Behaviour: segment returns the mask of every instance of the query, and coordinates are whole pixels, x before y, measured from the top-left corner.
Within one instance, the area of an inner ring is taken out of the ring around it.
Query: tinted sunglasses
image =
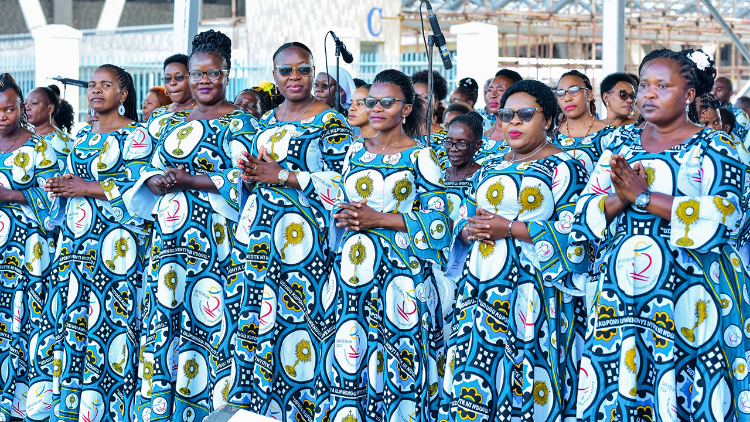
[[[630,93],[624,90],[620,90],[618,91],[608,91],[608,93],[618,92],[619,96],[622,101],[626,101],[629,100],[634,101],[636,97],[636,93]]]
[[[304,64],[296,67],[288,65],[279,65],[274,68],[281,76],[285,77],[289,76],[296,71],[299,76],[309,76],[312,72],[313,66],[308,64]]]
[[[566,93],[568,94],[572,97],[578,95],[578,93],[582,90],[589,90],[588,88],[579,86],[572,86],[567,89],[559,89],[553,90],[554,95],[559,99],[561,99],[565,97]]]
[[[446,151],[450,150],[451,149],[455,146],[458,151],[462,151],[467,150],[468,146],[472,145],[478,141],[476,140],[469,142],[462,142],[444,141],[443,145]]]
[[[224,73],[229,73],[228,70],[215,69],[211,69],[205,72],[196,70],[190,71],[189,74],[191,82],[198,82],[202,79],[204,75],[208,76],[209,80],[213,81],[217,81]]]
[[[366,97],[364,100],[365,106],[369,109],[373,109],[379,102],[383,109],[390,109],[397,100],[406,104],[406,101],[398,99],[391,97],[385,97],[378,99],[371,97]]]
[[[172,76],[166,76],[162,78],[162,82],[163,81],[165,85],[170,84],[173,78],[178,83],[180,83],[184,81],[189,75],[176,75]]]
[[[504,108],[497,111],[497,114],[501,121],[505,123],[510,123],[516,114],[522,122],[529,122],[533,117],[535,112],[541,111],[534,107],[526,107],[515,110],[508,108]]]

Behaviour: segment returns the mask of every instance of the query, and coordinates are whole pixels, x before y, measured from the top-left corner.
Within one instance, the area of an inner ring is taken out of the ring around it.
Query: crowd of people
[[[569,70],[551,87],[503,68],[484,84],[484,108],[478,109],[479,85],[473,78],[462,79],[453,93],[437,71],[430,94],[427,70],[408,75],[394,69],[383,70],[370,82],[352,78],[345,69],[318,72],[311,50],[299,41],[282,44],[273,56],[273,79],[227,100],[232,45],[227,35],[211,30],[196,35],[190,56],[177,54],[164,60],[164,88],[154,87],[143,100],[141,124],[132,76],[121,67],[104,63],[91,74],[88,86],[89,124],[72,136],[73,110],[51,86],[24,93],[7,72],[0,81],[0,420],[57,421],[201,421],[225,404],[284,421],[693,421],[750,421],[750,319],[747,279],[750,192],[749,97],[731,104],[732,82],[716,76],[713,59],[700,50],[653,50],[643,59],[637,76],[618,72],[602,79],[600,90],[607,117],[602,120],[590,79],[577,69]]]

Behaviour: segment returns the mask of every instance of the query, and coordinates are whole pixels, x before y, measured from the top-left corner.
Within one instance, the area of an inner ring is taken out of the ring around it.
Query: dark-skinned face
[[[474,154],[478,151],[481,146],[481,139],[477,140],[468,126],[462,123],[456,123],[449,127],[445,141],[457,144],[462,144],[466,148],[460,151],[457,145],[451,145],[451,149],[447,149],[447,153],[451,166],[458,167],[464,166],[472,161]]]
[[[284,98],[294,102],[302,101],[308,98],[312,95],[314,68],[309,76],[301,76],[296,70],[287,76],[283,76],[274,68],[274,77],[275,83]],[[308,52],[300,48],[294,47],[290,47],[279,53],[274,61],[274,66],[288,65],[295,68],[305,64],[312,65],[312,57]]]
[[[90,108],[101,115],[117,110],[127,97],[129,93],[121,88],[119,80],[115,71],[103,68],[95,70],[91,75],[87,91],[87,97],[89,102]]]
[[[537,110],[530,121],[526,122],[521,121],[516,113],[512,120],[507,123],[501,122],[498,117],[498,124],[502,124],[504,138],[513,150],[518,154],[526,154],[533,151],[546,141],[547,134],[545,127],[550,125],[550,121],[546,121],[541,106],[536,102],[536,97],[524,92],[517,92],[507,98],[504,108],[509,108],[516,111],[522,108],[531,107],[535,107]]]
[[[190,80],[190,88],[195,99],[201,104],[210,105],[216,104],[226,99],[226,89],[228,84],[229,74],[224,71],[216,80],[212,80],[207,74],[202,75],[201,79],[197,81]],[[193,55],[189,63],[190,71],[198,71],[205,72],[218,69],[222,70],[226,70],[226,65],[220,53],[200,53]]]
[[[679,63],[674,60],[666,58],[657,58],[644,65],[641,71],[639,88],[637,95],[638,106],[643,117],[654,125],[667,124],[685,116],[685,106],[695,100],[695,89],[687,87],[687,81],[681,76]]]
[[[401,101],[394,101],[393,105],[388,109],[384,109],[379,102],[374,108],[369,109],[369,119],[371,127],[378,132],[392,129],[402,124],[402,119],[411,113],[412,106]],[[396,99],[405,100],[399,86],[389,83],[373,83],[368,96],[378,99],[386,97],[392,97]]]

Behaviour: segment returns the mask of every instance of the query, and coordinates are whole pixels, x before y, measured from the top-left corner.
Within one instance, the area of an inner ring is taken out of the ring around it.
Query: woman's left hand
[[[468,222],[466,227],[469,241],[480,241],[490,245],[494,245],[494,240],[504,239],[508,237],[508,228],[509,220],[498,215],[486,211],[482,208],[477,208],[476,216],[467,218]]]
[[[244,153],[247,161],[241,160],[238,164],[243,173],[242,177],[244,181],[251,182],[257,182],[267,184],[274,185],[279,183],[279,174],[282,168],[274,159],[270,157],[264,147],[260,147],[258,157],[254,157],[250,154]]]
[[[69,173],[59,177],[48,178],[43,189],[47,192],[51,192],[51,197],[76,197],[93,196],[90,187],[90,183],[75,175]]]
[[[640,162],[636,163],[633,169],[622,155],[616,154],[610,158],[611,174],[611,180],[619,197],[631,203],[635,202],[636,197],[648,188],[648,184],[645,170]]]
[[[346,227],[346,230],[351,231],[367,230],[373,228],[384,227],[383,218],[383,214],[366,205],[367,201],[366,199],[348,204],[340,204],[336,205],[343,210],[333,215],[337,222],[337,227]]]

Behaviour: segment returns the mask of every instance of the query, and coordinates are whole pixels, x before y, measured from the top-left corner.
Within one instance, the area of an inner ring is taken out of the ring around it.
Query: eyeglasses
[[[281,76],[285,77],[289,76],[296,71],[298,75],[303,77],[308,76],[312,73],[313,66],[308,64],[304,64],[297,67],[292,66],[288,65],[279,65],[274,68]]]
[[[527,122],[531,120],[535,112],[541,111],[534,107],[526,107],[515,110],[508,108],[504,108],[497,111],[498,116],[502,122],[507,123],[511,122],[516,114],[522,122]]]
[[[618,92],[619,96],[622,101],[633,100],[635,100],[637,94],[633,93],[632,94],[624,90],[620,90],[618,91],[610,91],[606,92],[609,93]]]
[[[406,104],[406,101],[398,99],[391,97],[385,97],[378,99],[371,97],[367,97],[364,99],[365,105],[368,109],[373,109],[379,102],[383,109],[388,109],[392,107],[395,101],[399,101]]]
[[[172,76],[166,76],[162,78],[163,83],[166,85],[170,84],[173,78],[178,83],[180,83],[184,81],[189,75],[176,75]]]
[[[314,88],[315,90],[320,89],[324,90],[324,91],[329,89],[329,87],[334,88],[335,90],[336,83],[328,84],[322,84],[314,83]]]
[[[461,142],[447,141],[447,140],[443,142],[443,145],[446,151],[450,150],[451,149],[455,146],[458,151],[463,151],[467,149],[470,145],[472,145],[478,141],[479,140],[475,140],[470,142]]]
[[[588,88],[579,86],[572,86],[567,89],[561,89],[553,90],[554,95],[559,99],[560,99],[564,98],[566,93],[570,95],[572,97],[578,95],[581,89],[582,90],[589,90]]]
[[[198,82],[202,79],[204,75],[208,76],[209,80],[216,81],[220,78],[222,74],[227,74],[230,72],[227,70],[215,69],[211,69],[206,72],[194,70],[189,72],[191,82]]]

